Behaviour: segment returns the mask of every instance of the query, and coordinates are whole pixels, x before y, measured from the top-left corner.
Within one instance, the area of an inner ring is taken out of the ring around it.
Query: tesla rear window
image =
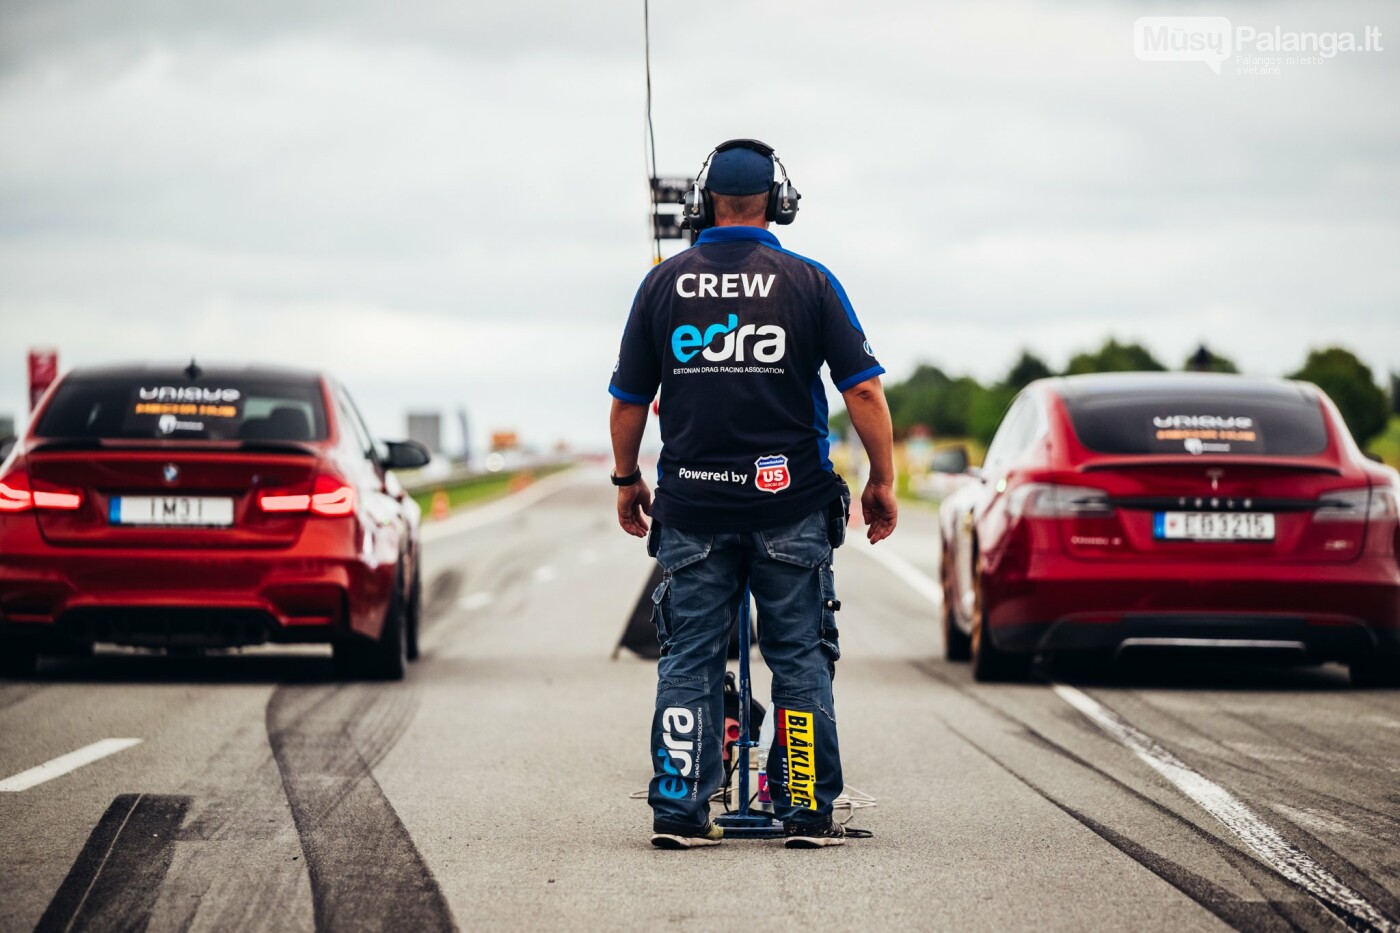
[[[1314,400],[1218,393],[1184,394],[1093,396],[1065,399],[1074,431],[1085,446],[1099,453],[1127,455],[1209,454],[1224,455],[1313,455],[1324,451],[1328,439],[1320,406]]]
[[[197,381],[137,376],[126,377],[74,378],[60,386],[35,431],[39,436],[52,438],[292,441],[320,440],[328,436],[321,389],[316,381],[241,377],[218,378],[207,375]]]

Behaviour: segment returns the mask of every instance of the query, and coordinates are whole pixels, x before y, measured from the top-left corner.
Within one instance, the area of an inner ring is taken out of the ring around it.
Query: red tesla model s
[[[0,472],[0,667],[11,675],[33,672],[39,654],[84,652],[94,643],[173,649],[226,648],[272,642],[330,642],[341,675],[398,679],[416,652],[419,605],[419,510],[389,471],[426,464],[429,455],[419,444],[374,442],[343,385],[320,373],[268,368],[204,368],[126,366],[72,371],[51,387]]]
[[[1287,653],[1303,660],[1347,662],[1355,683],[1391,682],[1400,672],[1400,545],[1397,518],[1400,473],[1365,458],[1332,403],[1317,387],[1305,383],[1211,374],[1123,373],[1048,379],[1032,383],[1017,397],[996,433],[977,478],[946,499],[940,509],[945,650],[949,660],[969,660],[979,681],[1025,677],[1035,653],[1109,657],[1124,649],[1252,648]]]

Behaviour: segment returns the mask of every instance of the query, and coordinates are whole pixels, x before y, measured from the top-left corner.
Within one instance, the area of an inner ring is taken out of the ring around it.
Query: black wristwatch
[[[609,475],[613,485],[619,487],[631,486],[641,481],[642,477],[642,473],[640,466],[635,469],[633,473],[623,477],[619,477],[614,473]]]

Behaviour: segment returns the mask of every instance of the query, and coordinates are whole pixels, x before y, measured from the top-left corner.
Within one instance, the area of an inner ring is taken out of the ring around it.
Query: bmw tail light
[[[1364,488],[1329,492],[1322,495],[1313,513],[1313,520],[1317,522],[1334,523],[1375,521],[1387,519],[1394,520],[1400,510],[1397,506],[1397,497],[1394,488],[1378,487],[1373,489]]]
[[[316,479],[310,503],[311,512],[318,515],[330,517],[346,516],[353,513],[355,508],[355,493],[354,488],[335,477],[322,473]]]
[[[279,492],[263,492],[258,495],[257,501],[260,511],[272,513],[305,512],[310,508],[311,497],[306,494],[290,494]]]
[[[15,470],[0,480],[0,512],[21,512],[29,509],[76,510],[82,506],[82,492],[41,484],[35,489],[26,470]]]
[[[353,514],[355,506],[354,488],[336,477],[326,474],[320,474],[316,477],[311,494],[293,492],[289,490],[275,490],[259,493],[257,500],[259,510],[270,513],[310,513],[327,517],[339,517]]]
[[[1044,483],[1029,483],[1018,487],[1011,494],[1008,501],[1008,510],[1013,518],[1027,517],[1048,518],[1106,518],[1114,515],[1114,510],[1106,492],[1097,488]]]

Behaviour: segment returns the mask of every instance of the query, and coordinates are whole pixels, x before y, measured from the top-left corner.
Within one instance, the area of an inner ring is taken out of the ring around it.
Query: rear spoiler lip
[[[1244,456],[1228,458],[1187,455],[1147,455],[1143,456],[1123,456],[1090,460],[1075,467],[1076,471],[1084,473],[1115,469],[1196,466],[1207,468],[1260,468],[1301,472],[1307,472],[1341,476],[1345,472],[1339,467],[1311,460],[1276,457],[1248,457]]]
[[[164,451],[174,454],[205,453],[213,454],[228,453],[276,453],[320,457],[321,451],[312,444],[293,441],[153,441],[87,438],[54,438],[35,440],[26,445],[28,453],[92,450],[159,452]]]

